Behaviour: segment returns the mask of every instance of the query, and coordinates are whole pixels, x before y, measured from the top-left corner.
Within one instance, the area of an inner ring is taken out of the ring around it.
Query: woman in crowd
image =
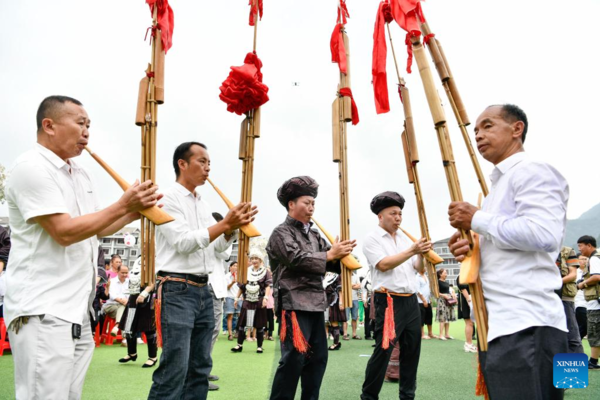
[[[106,272],[107,277],[107,281],[117,276],[119,268],[122,264],[122,260],[120,256],[116,254],[115,254],[111,256],[111,257],[109,269]]]
[[[157,340],[155,322],[153,291],[154,287],[153,283],[145,287],[141,285],[141,258],[138,258],[130,273],[129,282],[129,296],[127,305],[120,322],[119,326],[123,327],[122,332],[126,339],[128,352],[127,356],[119,360],[120,363],[126,363],[130,361],[136,361],[137,357],[137,333],[145,333],[147,341],[148,351],[148,359],[142,366],[142,368],[149,368],[154,366],[157,361]]]
[[[467,284],[461,284],[459,278],[457,278],[457,283],[458,289],[461,293],[458,297],[459,300],[458,305],[458,318],[464,319],[465,323],[465,335],[466,341],[463,348],[465,352],[477,353],[477,346],[474,345],[472,341],[474,324],[471,318],[471,309],[470,307],[471,303],[471,299],[469,287]]]
[[[346,313],[343,304],[341,294],[342,291],[341,278],[338,273],[327,272],[323,281],[323,285],[325,288],[327,299],[329,306],[328,310],[329,332],[333,337],[333,343],[329,348],[329,350],[339,350],[341,346],[340,337],[340,324],[347,321]]]
[[[230,263],[229,272],[226,277],[227,287],[228,290],[225,305],[225,311],[227,323],[228,340],[232,341],[234,338],[233,331],[235,327],[235,323],[239,314],[239,308],[235,301],[239,289],[237,283],[237,275],[238,263],[234,261]]]
[[[455,321],[456,317],[454,311],[454,307],[457,303],[456,295],[450,293],[450,287],[449,282],[446,281],[447,275],[446,269],[442,268],[437,271],[438,282],[440,295],[438,299],[437,306],[436,321],[440,323],[440,334],[439,339],[444,340],[455,339],[449,335],[449,326],[451,321]]]
[[[252,267],[248,269],[247,280],[247,284],[240,284],[238,294],[236,300],[236,304],[242,295],[244,296],[241,312],[238,321],[238,332],[237,345],[230,350],[233,352],[241,352],[243,349],[243,343],[246,337],[245,329],[251,332],[253,328],[256,328],[257,344],[257,353],[263,353],[264,328],[267,322],[267,297],[271,294],[273,281],[271,271],[263,265],[263,256],[259,249],[251,249],[249,256]]]

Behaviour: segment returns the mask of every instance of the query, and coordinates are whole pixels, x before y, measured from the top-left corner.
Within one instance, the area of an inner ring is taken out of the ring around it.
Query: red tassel
[[[342,34],[343,26],[342,24],[336,24],[330,40],[330,46],[332,57],[332,62],[338,63],[340,71],[345,74],[347,73],[347,65],[346,52]]]
[[[306,354],[309,346],[300,328],[297,320],[295,311],[291,311],[291,318],[293,333],[293,344],[295,348],[298,352],[302,354]]]
[[[392,297],[388,293],[387,300],[387,307],[385,311],[382,348],[386,350],[389,348],[389,344],[395,339],[395,325],[394,318],[393,301]]]
[[[280,330],[280,339],[281,343],[284,343],[286,339],[287,334],[287,330],[286,311],[284,310],[282,310],[282,314],[281,318],[282,318]]]
[[[347,22],[347,18],[350,18],[349,14],[345,0],[340,0],[340,3],[338,7],[337,16],[337,22],[345,25]]]
[[[171,47],[174,27],[174,16],[173,11],[167,0],[146,0],[146,3],[150,6],[151,15],[154,11],[154,7],[158,7],[157,14],[157,25],[161,32],[161,38],[164,50],[166,54]]]
[[[436,36],[434,35],[436,34],[431,33],[425,36],[424,36],[423,40],[424,46],[425,46],[429,45],[429,41]]]
[[[476,388],[475,390],[476,396],[484,396],[485,400],[489,400],[489,393],[488,393],[486,384],[484,378],[480,363],[478,363],[478,367],[476,384]]]
[[[412,45],[411,38],[413,36],[411,32],[408,32],[406,36],[405,43],[407,46],[408,59],[407,60],[407,73],[412,73],[411,69],[413,57]]]
[[[255,25],[255,16],[258,14],[259,19],[262,20],[263,12],[263,0],[249,0],[249,4],[251,8],[250,7],[249,23],[250,27]]]
[[[355,102],[353,97],[351,89],[346,87],[339,90],[340,95],[344,97],[351,97],[352,123],[354,125],[358,124],[359,120],[358,110]]]
[[[158,296],[155,300],[154,304],[155,310],[155,320],[157,339],[157,347],[161,348],[163,344],[162,338],[161,315],[161,300]],[[159,296],[160,294],[160,287],[159,289]]]

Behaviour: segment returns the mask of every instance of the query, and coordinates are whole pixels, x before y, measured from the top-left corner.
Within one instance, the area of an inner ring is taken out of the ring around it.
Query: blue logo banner
[[[554,386],[557,388],[566,389],[587,388],[589,384],[588,371],[588,359],[586,354],[580,353],[573,353],[567,354],[565,353],[555,354],[553,361],[553,376]]]

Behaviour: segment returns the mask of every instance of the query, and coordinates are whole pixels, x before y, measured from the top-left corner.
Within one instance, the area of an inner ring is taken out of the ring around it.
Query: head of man
[[[596,240],[594,237],[587,235],[583,235],[585,236],[580,237],[577,242],[578,247],[581,254],[582,255],[589,258],[594,251],[595,249],[596,251],[597,244]]]
[[[125,265],[121,265],[118,271],[118,278],[121,283],[122,283],[127,279],[129,272],[129,270],[127,266]]]
[[[478,149],[481,155],[488,161],[496,165],[512,155],[516,153],[524,151],[523,146],[528,128],[527,116],[518,106],[510,104],[488,106],[478,118],[474,130]]]
[[[277,195],[279,202],[286,208],[289,216],[305,224],[309,223],[314,211],[315,203],[315,199],[318,194],[318,183],[310,177],[306,176],[299,176],[287,180],[279,189]]]
[[[113,255],[112,255],[110,263],[111,270],[116,271],[118,271],[120,267],[122,264],[122,260],[120,256],[116,254],[115,254]]]
[[[372,200],[370,206],[371,211],[378,216],[379,226],[393,236],[400,227],[402,220],[402,212],[405,202],[403,196],[396,192],[386,191],[375,196]]]
[[[209,175],[210,169],[210,158],[207,151],[207,147],[203,144],[198,142],[184,142],[177,147],[173,156],[173,165],[176,176],[176,181],[189,190],[193,192],[196,187],[204,185]]]
[[[73,98],[65,96],[50,96],[43,100],[38,108],[36,119],[37,125],[37,142],[52,151],[58,156],[65,161],[69,159],[80,155],[88,143],[90,120],[81,102]]]
[[[579,264],[581,269],[585,268],[585,265],[586,267],[588,261],[588,257],[585,256],[581,254],[579,254],[578,258]]]

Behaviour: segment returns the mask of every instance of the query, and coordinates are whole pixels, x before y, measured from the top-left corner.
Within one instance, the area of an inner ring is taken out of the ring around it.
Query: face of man
[[[493,106],[487,108],[478,118],[475,127],[475,137],[478,149],[481,155],[488,161],[495,165],[512,155],[523,150],[522,145],[521,137],[525,124],[521,121],[510,123],[504,120],[501,106]]]
[[[402,209],[398,206],[392,206],[386,208],[379,212],[378,216],[379,220],[379,225],[385,230],[389,233],[395,233],[400,227],[402,220]]]
[[[288,203],[289,211],[289,215],[293,218],[301,222],[305,223],[309,223],[312,216],[314,212],[315,204],[315,198],[311,196],[302,196]]]
[[[123,283],[126,279],[128,275],[129,271],[127,267],[122,265],[118,273],[118,277],[120,282]]]
[[[587,257],[589,257],[595,248],[590,245],[591,244],[578,243],[579,252],[584,256]]]
[[[70,102],[67,102],[59,107],[56,112],[54,118],[45,118],[42,123],[44,130],[41,134],[46,135],[43,140],[54,153],[64,160],[78,156],[81,154],[88,142],[90,121],[87,113],[83,107]]]
[[[588,257],[582,255],[580,256],[579,257],[579,264],[581,268],[584,268],[586,266],[588,259]]]
[[[198,145],[191,145],[190,150],[191,154],[188,161],[183,160],[179,160],[180,174],[180,178],[190,186],[197,187],[205,184],[206,180],[209,176],[210,168],[210,158],[206,149]]]

